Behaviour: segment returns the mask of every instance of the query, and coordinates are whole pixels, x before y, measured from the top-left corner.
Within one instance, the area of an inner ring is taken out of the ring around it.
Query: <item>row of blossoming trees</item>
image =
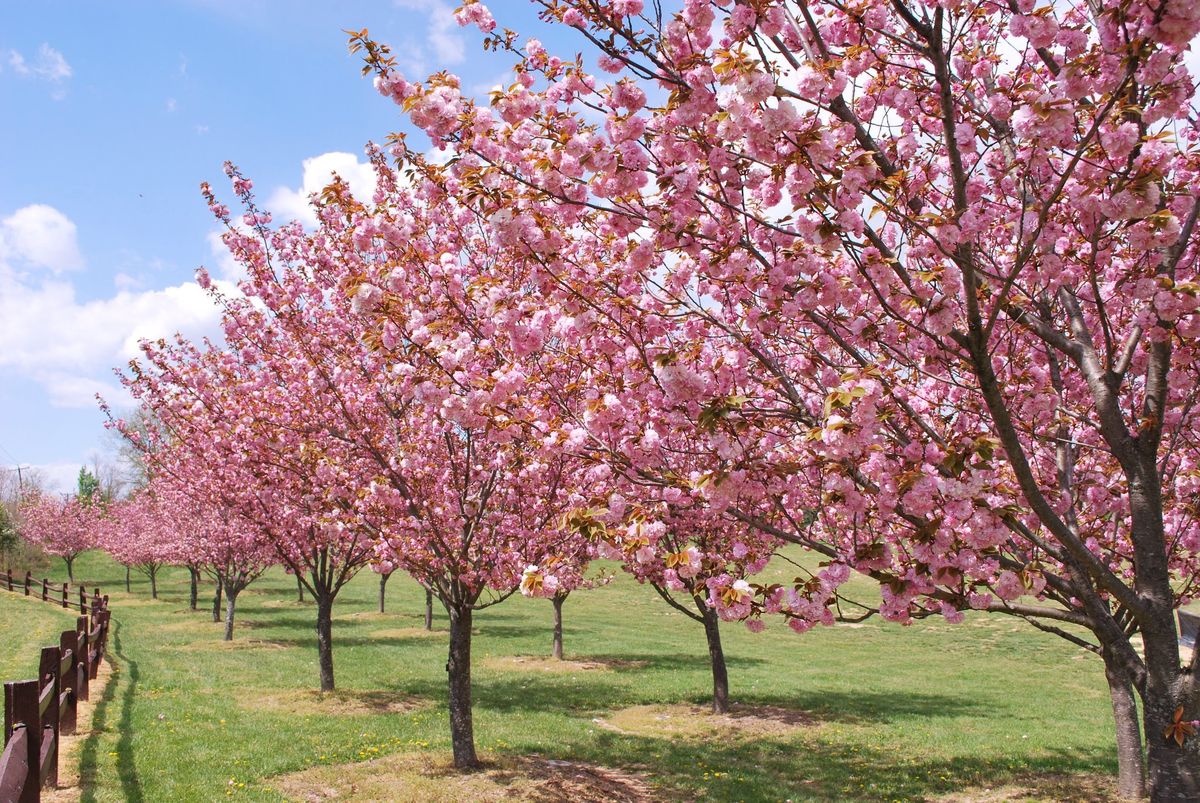
[[[378,86],[445,152],[434,163],[398,135],[386,153],[372,150],[378,189],[362,199],[336,181],[317,198],[319,226],[277,225],[253,203],[250,182],[230,169],[239,215],[207,195],[247,276],[236,293],[212,291],[225,310],[223,343],[152,342],[126,384],[160,426],[139,436],[156,476],[170,477],[205,509],[222,511],[302,578],[319,604],[318,638],[328,641],[328,608],[344,581],[366,562],[411,573],[450,612],[450,712],[456,764],[475,765],[470,714],[470,617],[518,589],[550,596],[567,591],[590,557],[610,556],[704,626],[715,659],[721,651],[716,619],[783,619],[796,631],[873,611],[898,623],[936,614],[957,622],[968,609],[1020,618],[1098,655],[1113,697],[1123,793],[1182,800],[1200,797],[1196,664],[1181,661],[1173,612],[1196,592],[1198,530],[1196,196],[1200,163],[1193,80],[1181,59],[1200,24],[1196,0],[975,4],[895,1],[687,0],[671,15],[636,0],[535,0],[547,22],[575,28],[591,57],[561,58],[496,26],[483,4],[468,1],[458,14],[515,59],[516,82],[478,104],[445,72],[419,82],[400,74],[385,45],[354,35]],[[821,557],[821,567],[783,586],[752,581],[780,544],[797,544]],[[855,571],[879,582],[882,605],[846,614],[838,590]]]

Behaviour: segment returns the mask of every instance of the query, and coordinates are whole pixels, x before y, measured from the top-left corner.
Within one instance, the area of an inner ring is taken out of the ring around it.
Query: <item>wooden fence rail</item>
[[[105,652],[110,620],[108,598],[95,589],[90,599],[83,588],[78,588],[78,600],[72,600],[68,583],[51,595],[51,585],[43,578],[40,582],[41,600],[80,611],[75,628],[61,633],[58,645],[41,649],[38,679],[4,683],[4,714],[3,749],[0,753],[0,802],[38,803],[42,788],[57,785],[60,736],[74,733],[77,726],[78,703],[89,699],[89,682],[95,679]],[[27,596],[33,596],[37,585],[29,571],[16,583],[10,568],[0,579],[0,588]]]

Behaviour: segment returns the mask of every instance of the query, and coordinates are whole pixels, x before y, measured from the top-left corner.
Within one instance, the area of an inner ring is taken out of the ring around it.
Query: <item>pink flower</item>
[[[1002,600],[1009,601],[1017,599],[1025,593],[1025,588],[1020,577],[1013,572],[1009,571],[1001,572],[1001,574],[994,585],[994,591]]]
[[[373,311],[383,299],[384,293],[379,287],[369,283],[362,283],[357,289],[351,301],[351,309],[356,314],[368,314]]]

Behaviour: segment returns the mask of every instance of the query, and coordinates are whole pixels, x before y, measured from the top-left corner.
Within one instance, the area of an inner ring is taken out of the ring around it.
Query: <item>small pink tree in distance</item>
[[[649,13],[641,0],[539,0],[545,21],[579,29],[594,59],[556,58],[539,42],[500,31],[483,3],[466,2],[459,17],[491,33],[489,45],[517,55],[517,81],[480,108],[443,72],[420,84],[401,76],[380,46],[359,37],[384,93],[451,155],[446,192],[471,203],[497,237],[543,267],[549,303],[573,298],[604,316],[634,298],[651,315],[687,324],[688,341],[656,341],[665,364],[699,380],[682,389],[679,406],[721,410],[706,481],[715,491],[732,483],[740,502],[728,515],[880,582],[883,615],[900,622],[939,612],[954,622],[972,608],[1018,617],[1095,653],[1103,660],[1116,714],[1122,793],[1137,796],[1143,785],[1136,696],[1141,699],[1149,791],[1156,800],[1200,797],[1200,757],[1195,740],[1168,739],[1174,721],[1200,708],[1197,667],[1180,661],[1173,610],[1192,596],[1197,580],[1196,453],[1196,184],[1200,163],[1193,80],[1182,58],[1200,25],[1196,2],[945,4],[687,0],[676,15]],[[797,582],[782,615],[817,622],[835,598]],[[740,438],[749,442],[722,469],[720,450]],[[743,390],[730,397],[717,390],[730,373]],[[776,591],[765,587],[750,608],[765,611]],[[398,154],[414,165],[420,156],[397,138]],[[582,234],[601,261],[577,253]]]
[[[519,589],[523,596],[537,598],[548,598],[553,605],[552,657],[557,660],[564,659],[563,638],[563,607],[568,597],[575,591],[605,585],[612,580],[611,575],[600,573],[589,574],[589,564],[597,555],[597,547],[582,537],[563,545],[571,550],[561,549],[538,565],[529,565],[522,571]]]
[[[97,524],[97,544],[123,565],[137,569],[150,581],[152,599],[158,599],[157,579],[160,568],[165,565],[182,564],[185,558],[182,540],[165,517],[166,512],[155,495],[143,489],[130,497],[110,502]]]
[[[222,521],[215,528],[219,551],[229,559],[241,554],[248,561],[230,560],[208,564],[216,572],[226,598],[226,633],[231,638],[234,597],[265,568],[261,550],[266,549],[304,582],[317,604],[316,625],[321,690],[333,690],[332,607],[339,591],[372,557],[372,543],[341,501],[354,495],[354,486],[323,470],[317,449],[337,447],[333,440],[322,445],[321,412],[329,410],[329,401],[318,391],[303,392],[307,380],[303,362],[281,351],[289,342],[264,329],[262,338],[275,338],[266,352],[239,333],[258,313],[245,304],[225,315],[227,349],[201,348],[182,340],[143,344],[145,364],[135,363],[125,381],[131,393],[160,422],[154,444],[145,444],[146,436],[127,432],[132,441],[142,444],[152,469],[191,489],[193,497],[205,500]]]
[[[157,464],[162,470],[153,476],[145,492],[153,496],[155,513],[164,538],[171,542],[175,562],[205,573],[212,578],[224,597],[224,640],[233,640],[237,597],[278,560],[273,549],[256,536],[256,528],[221,506],[207,490],[206,474],[185,468],[175,461],[186,457],[166,450],[161,453]],[[191,482],[185,486],[175,478],[188,476]],[[195,599],[194,585],[191,598]]]
[[[35,545],[49,554],[60,557],[64,560],[70,581],[74,583],[73,566],[75,558],[81,553],[97,546],[97,528],[99,519],[102,514],[102,506],[84,501],[77,497],[57,498],[45,493],[37,493],[23,500],[19,507],[21,535]]]

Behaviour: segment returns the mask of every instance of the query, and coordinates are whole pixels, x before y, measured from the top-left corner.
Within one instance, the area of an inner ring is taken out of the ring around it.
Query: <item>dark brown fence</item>
[[[88,700],[90,681],[95,679],[104,655],[109,627],[108,598],[95,589],[90,599],[84,589],[78,588],[78,600],[72,599],[69,584],[53,587],[43,578],[38,585],[27,571],[19,582],[14,582],[12,571],[8,569],[0,579],[0,588],[27,596],[40,594],[41,600],[79,611],[75,629],[62,632],[58,646],[45,647],[41,651],[38,679],[4,683],[4,731],[3,750],[0,754],[0,802],[35,803],[40,800],[42,787],[57,785],[59,735],[75,733],[78,702]]]

